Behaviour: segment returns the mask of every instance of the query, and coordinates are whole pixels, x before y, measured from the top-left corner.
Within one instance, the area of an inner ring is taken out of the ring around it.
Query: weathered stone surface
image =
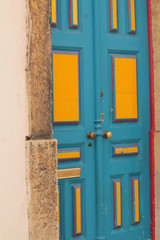
[[[155,149],[155,232],[156,240],[159,240],[160,232],[160,189],[159,185],[160,181],[160,132],[156,132],[155,135],[154,143]]]
[[[29,232],[30,240],[58,240],[58,225],[57,192],[57,140],[34,140],[32,141],[27,141],[26,144],[27,175],[28,191],[28,203],[29,225]]]
[[[155,125],[156,131],[160,130],[160,66],[159,68],[160,64],[160,1],[158,0],[152,0],[152,23],[153,41],[153,49],[154,57],[153,55],[154,65],[154,83],[155,91],[154,89],[155,99]]]
[[[160,1],[158,0],[152,0],[152,22],[153,42],[153,50],[154,56],[153,54],[154,64],[154,84],[155,104],[155,133],[154,141],[155,171],[155,240],[159,240],[160,232],[160,189],[159,185],[160,181]]]
[[[28,98],[29,102],[29,123],[30,135],[32,139],[45,139],[52,138],[51,111],[51,48],[51,31],[49,22],[50,12],[50,0],[28,0],[28,52],[27,56],[28,60],[27,73]]]

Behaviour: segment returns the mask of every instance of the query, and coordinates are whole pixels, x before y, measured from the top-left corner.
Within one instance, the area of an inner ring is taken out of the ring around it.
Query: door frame
[[[49,64],[51,60],[50,56],[51,50],[51,46],[50,25],[48,20],[50,16],[50,1],[46,0],[42,2],[44,4],[39,7],[43,8],[43,11],[37,11],[36,16],[34,13],[35,9],[34,8],[33,0],[29,0],[31,1],[27,1],[28,19],[27,25],[28,29],[28,50],[30,54],[28,54],[26,72],[27,70],[27,77],[26,75],[27,82],[26,84],[29,89],[28,94],[28,102],[29,107],[28,111],[29,119],[29,135],[26,139],[31,139],[34,143],[35,139],[45,139],[49,141],[52,137],[52,128],[50,124],[51,120],[51,68]],[[151,239],[155,240],[155,175],[154,144],[155,120],[155,113],[154,90],[154,76],[153,53],[152,28],[152,21],[151,0],[147,0],[148,33],[149,61],[150,101],[150,119],[151,123],[150,128],[150,176],[151,186],[150,193],[151,215]],[[38,234],[36,227],[35,229],[36,222],[39,223],[39,217],[40,216],[36,215],[33,222],[32,215],[32,210],[37,202],[35,202],[29,194],[28,197],[30,204],[28,205],[29,219],[29,223],[30,233],[34,233]],[[44,56],[41,56],[41,59],[38,57],[36,62],[34,57],[35,50],[32,46],[44,47],[44,43],[48,45],[44,61]],[[47,223],[51,230],[50,235],[55,236],[55,231],[52,220],[48,218]],[[43,194],[44,200],[51,196],[50,191],[56,196],[57,192],[54,185],[54,189],[50,188],[47,195]],[[44,78],[42,82],[44,66],[47,71],[47,81],[48,87],[44,86]],[[36,99],[41,99],[41,95],[45,96],[47,100],[44,104]],[[33,179],[28,179],[27,182],[28,186],[33,184]],[[42,21],[41,26],[45,25],[45,29],[38,25],[39,19],[43,20]],[[43,38],[33,37],[32,38],[32,34],[38,36],[43,35]],[[46,215],[46,209],[42,207],[42,212]],[[43,236],[43,229],[38,233]],[[37,108],[40,114],[36,116]],[[32,67],[31,62],[34,62],[34,68]],[[39,86],[38,88],[39,89],[35,88],[35,84]],[[47,114],[44,114],[44,109],[46,109]],[[36,69],[40,69],[37,75]],[[39,160],[35,157],[34,162]],[[41,61],[42,57],[43,57],[43,66]],[[39,152],[39,148],[37,146],[37,152]],[[55,211],[52,207],[53,215]],[[34,102],[37,103],[35,108]],[[57,226],[57,222],[53,223],[58,227]],[[38,6],[39,4],[37,0],[36,0]],[[42,12],[44,15],[42,18]],[[41,181],[40,179],[37,180]],[[56,176],[56,170],[55,173]]]
[[[151,183],[150,194],[151,220],[151,239],[154,240],[155,240],[155,171],[154,152],[154,142],[155,122],[155,112],[154,93],[154,73],[153,54],[153,49],[152,30],[152,15],[151,4],[151,0],[147,0],[147,5],[148,25],[148,38],[149,58],[149,71],[150,91],[150,131],[149,136],[150,140],[150,179]]]

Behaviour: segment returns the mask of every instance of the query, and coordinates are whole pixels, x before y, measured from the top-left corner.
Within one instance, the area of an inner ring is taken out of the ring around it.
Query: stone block
[[[59,240],[58,233],[59,229],[58,222],[58,202],[57,195],[58,191],[57,172],[57,140],[33,140],[26,142],[26,163],[27,175],[28,203],[29,225],[29,232],[30,240]]]

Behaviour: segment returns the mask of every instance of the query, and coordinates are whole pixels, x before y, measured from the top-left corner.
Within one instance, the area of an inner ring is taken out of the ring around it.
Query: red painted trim
[[[150,87],[150,121],[151,125],[150,130],[150,175],[151,187],[150,191],[151,211],[151,239],[154,240],[155,240],[155,174],[154,155],[154,141],[155,121],[155,115],[154,96],[154,74],[153,55],[152,35],[152,21],[151,4],[151,0],[147,0],[147,4],[148,24],[148,33],[149,53],[149,67]]]

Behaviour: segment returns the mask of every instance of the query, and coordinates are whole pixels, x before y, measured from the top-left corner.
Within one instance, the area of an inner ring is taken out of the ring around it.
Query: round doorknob
[[[107,138],[110,139],[112,138],[112,133],[110,132],[104,131],[104,135],[103,136],[106,140]]]
[[[94,132],[88,132],[87,134],[87,138],[90,139],[95,139],[96,137],[96,133]]]

